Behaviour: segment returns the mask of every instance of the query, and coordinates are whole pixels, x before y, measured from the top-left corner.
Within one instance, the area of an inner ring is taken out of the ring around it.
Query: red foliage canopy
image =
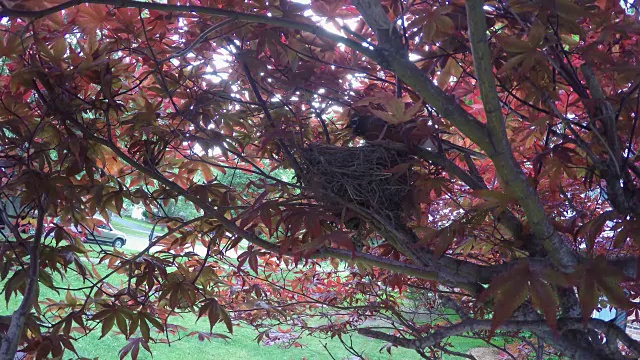
[[[6,300],[23,296],[12,317],[0,318],[0,358],[12,358],[17,349],[42,359],[74,350],[73,339],[87,331],[118,331],[129,340],[120,356],[137,356],[140,347],[170,337],[174,315],[188,311],[231,329],[240,321],[256,327],[260,341],[272,341],[270,330],[287,328],[299,335],[321,333],[338,336],[353,332],[414,350],[423,357],[452,352],[445,339],[456,334],[513,338],[521,345],[504,348],[521,356],[549,351],[577,359],[618,359],[629,353],[640,356],[640,345],[614,324],[590,318],[595,307],[611,305],[637,314],[640,217],[639,34],[638,10],[633,2],[577,0],[523,1],[348,1],[177,0],[148,2],[112,0],[69,1],[15,0],[0,3],[0,187],[4,228],[0,242],[0,275]],[[96,213],[108,220],[129,204],[142,205],[167,231],[141,252],[88,248],[78,241],[96,225]],[[38,286],[68,289],[52,275],[73,272],[90,282],[85,288],[67,290],[64,299],[38,299]],[[356,138],[347,126],[353,113],[377,117],[379,137]],[[200,215],[189,219],[171,217],[164,208],[177,199],[195,205]],[[456,313],[441,323],[417,314]],[[106,264],[113,272],[99,273],[89,260]],[[110,280],[115,271],[128,278],[122,285]],[[193,332],[200,339],[225,336]],[[200,245],[205,248],[199,256],[191,250]]]

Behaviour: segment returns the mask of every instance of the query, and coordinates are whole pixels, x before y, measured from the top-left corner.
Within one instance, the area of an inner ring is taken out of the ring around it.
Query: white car
[[[105,244],[110,245],[116,248],[120,248],[124,246],[127,242],[126,235],[120,231],[116,230],[110,224],[104,223],[106,224],[97,225],[92,233],[87,233],[86,237],[81,240],[86,243],[90,243]]]

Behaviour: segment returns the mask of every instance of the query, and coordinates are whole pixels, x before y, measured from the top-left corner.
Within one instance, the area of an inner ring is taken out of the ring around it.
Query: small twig
[[[332,360],[336,360],[336,359],[332,354],[328,348],[327,343],[323,343],[321,340],[320,343],[331,358]]]
[[[266,102],[262,96],[258,87],[257,83],[253,77],[249,68],[248,64],[243,60],[239,60],[243,68],[245,74],[258,103],[264,114],[267,119],[272,127],[275,127],[275,122],[268,107]],[[297,174],[300,174],[301,172],[300,166],[297,160],[285,142],[281,139],[277,137],[276,142],[284,153],[287,158],[291,163],[292,168],[293,167]],[[229,40],[228,42],[230,47],[233,47],[233,45]]]
[[[445,353],[445,354],[452,355],[464,358],[473,360],[477,360],[477,359],[474,355],[468,354],[463,353],[448,349],[443,346],[436,345],[435,348]]]
[[[187,54],[196,46],[201,43],[213,32],[235,21],[234,19],[228,19],[221,22],[215,24],[203,32],[189,45],[185,48],[171,55],[164,59],[158,60],[160,62],[165,62],[175,58],[181,57]]]
[[[636,108],[634,112],[634,119],[633,121],[632,128],[627,146],[626,153],[623,159],[622,165],[623,171],[627,164],[628,160],[632,151],[632,145],[633,143],[639,117],[638,112],[640,108],[640,93],[636,98]]]
[[[320,123],[323,130],[323,135],[324,133],[326,143],[329,144],[331,143],[331,139],[330,136],[326,122],[322,116],[321,112],[314,108],[313,107],[314,114],[315,112],[316,117]]]

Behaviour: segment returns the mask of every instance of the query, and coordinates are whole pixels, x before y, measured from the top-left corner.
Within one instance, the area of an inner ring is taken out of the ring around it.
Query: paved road
[[[135,222],[128,220],[130,219],[118,217],[114,215],[110,219],[112,224],[116,227],[125,227],[127,228],[145,232],[149,232],[148,228],[145,227]]]
[[[148,247],[150,230],[147,228],[125,218],[114,216],[110,219],[110,222],[117,230],[121,231],[127,235],[127,241],[124,248],[132,250],[141,251]],[[197,245],[193,251],[202,256],[206,253],[206,248],[201,245]],[[156,228],[154,235],[154,237],[165,233],[164,229]],[[151,250],[151,252],[157,251],[163,248],[159,246],[154,246]]]

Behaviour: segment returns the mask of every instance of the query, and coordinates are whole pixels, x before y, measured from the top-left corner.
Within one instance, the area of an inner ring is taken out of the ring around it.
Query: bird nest
[[[301,163],[303,172],[301,179],[303,183],[317,202],[338,211],[349,203],[368,208],[395,214],[402,213],[406,198],[412,190],[412,170],[410,165],[404,166],[402,164],[410,164],[411,160],[407,155],[379,146],[367,145],[359,147],[345,147],[329,145],[313,144],[303,149],[301,153]]]

